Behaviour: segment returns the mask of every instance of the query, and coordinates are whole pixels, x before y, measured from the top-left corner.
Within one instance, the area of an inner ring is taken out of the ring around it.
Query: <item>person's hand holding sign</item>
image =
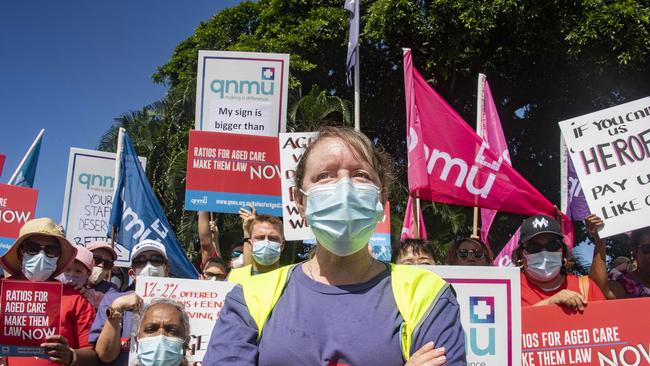
[[[434,348],[434,342],[429,342],[423,346],[410,357],[404,366],[439,366],[444,364],[446,360],[444,347]]]
[[[545,305],[552,304],[563,305],[572,309],[575,311],[579,311],[582,312],[587,302],[582,295],[574,291],[564,289],[552,296],[547,299]]]
[[[63,365],[71,365],[76,359],[74,350],[69,346],[69,342],[64,336],[60,335],[55,335],[46,338],[46,342],[41,344],[44,352],[49,358],[50,361]]]
[[[250,228],[252,222],[256,215],[256,209],[252,206],[248,206],[252,209],[250,211],[244,208],[240,208],[239,211],[239,215],[242,220],[242,227],[244,235],[244,238],[250,238],[251,231]]]

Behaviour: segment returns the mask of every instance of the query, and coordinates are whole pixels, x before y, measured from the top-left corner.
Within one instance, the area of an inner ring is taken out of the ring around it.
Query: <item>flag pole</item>
[[[417,239],[421,239],[419,229],[420,231],[419,215],[420,209],[419,211],[420,202],[419,198],[415,192],[412,197],[414,201],[412,205],[412,216],[414,232],[414,238]]]
[[[118,130],[118,134],[116,150],[115,168],[114,177],[116,183],[120,177],[121,163],[122,154],[123,146],[123,138],[125,131],[121,126]],[[111,232],[111,245],[114,249],[115,243],[115,234],[116,230],[115,225],[112,225]],[[117,194],[118,183],[114,184],[113,198],[114,200]]]
[[[31,154],[35,147],[38,142],[42,137],[44,133],[45,129],[41,129],[39,133],[24,156],[8,182],[9,185],[13,185],[16,178],[22,167],[25,163],[27,159]]]
[[[560,135],[560,175],[561,183],[560,181],[561,195],[560,200],[561,202],[560,207],[561,211],[565,213],[568,212],[568,195],[569,195],[567,182],[568,178],[568,161],[569,157],[563,137]]]
[[[361,131],[360,126],[360,66],[359,45],[357,44],[355,52],[354,78],[354,115],[355,131]]]
[[[479,137],[483,138],[482,123],[482,119],[484,103],[484,83],[486,76],[480,72],[478,76],[477,101],[477,105],[476,132]],[[473,215],[472,238],[479,238],[478,231],[478,223],[479,209],[476,205],[474,206]]]

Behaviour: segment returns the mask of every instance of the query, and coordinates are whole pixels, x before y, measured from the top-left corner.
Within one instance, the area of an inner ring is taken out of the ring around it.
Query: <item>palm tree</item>
[[[351,125],[352,121],[352,103],[349,101],[336,96],[329,95],[315,84],[307,95],[303,96],[301,89],[296,89],[289,94],[289,105],[287,117],[287,131],[293,132],[317,130],[319,126],[325,123],[336,121],[341,122],[345,125]]]

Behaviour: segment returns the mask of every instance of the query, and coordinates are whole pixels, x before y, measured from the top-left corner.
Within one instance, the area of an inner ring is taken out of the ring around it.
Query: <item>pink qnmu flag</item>
[[[556,210],[554,206],[511,166],[504,162],[504,158],[493,151],[457,113],[430,87],[422,76],[413,68],[410,49],[404,51],[404,66],[407,124],[408,168],[409,191],[426,200],[468,206],[473,206],[524,215],[544,214],[553,216]],[[572,222],[564,215],[563,222],[567,245],[572,246],[573,235]]]
[[[511,165],[511,162],[508,148],[494,100],[492,96],[490,88],[486,78],[484,76],[480,77],[482,95],[478,98],[482,98],[482,109],[479,114],[480,118],[481,132],[481,136],[491,150],[502,157],[505,164]],[[489,230],[498,211],[484,208],[481,211],[481,230],[480,234],[482,242],[487,243],[488,235]]]
[[[425,227],[421,210],[418,207],[418,229],[419,235],[416,235],[415,224],[413,212],[413,201],[412,196],[409,196],[404,218],[403,227],[401,233],[401,240],[410,238],[427,239],[427,235]]]

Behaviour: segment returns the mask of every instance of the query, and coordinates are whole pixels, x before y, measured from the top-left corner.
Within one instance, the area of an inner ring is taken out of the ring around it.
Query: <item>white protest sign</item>
[[[135,291],[143,300],[146,305],[156,298],[168,298],[179,302],[184,306],[190,322],[189,365],[196,366],[201,365],[214,327],[219,316],[227,294],[231,291],[235,284],[223,281],[214,281],[138,276]],[[132,336],[129,361],[129,365],[137,365],[136,343]],[[136,336],[138,329],[133,328],[132,333]]]
[[[75,148],[71,148],[70,152],[63,206],[62,221],[67,238],[73,243],[79,245],[86,245],[93,241],[106,240],[115,184],[115,153],[106,152]],[[115,248],[118,255],[117,265],[128,266],[128,252],[123,246],[116,244]],[[146,158],[140,157],[141,164],[146,168]]]
[[[301,216],[295,202],[293,192],[295,171],[299,161],[304,151],[311,141],[316,138],[317,133],[313,132],[299,132],[295,133],[281,133],[279,137],[280,160],[281,174],[282,200],[282,210],[285,240],[314,240],[313,234],[306,222]]]
[[[289,63],[289,54],[217,51],[209,51],[201,50],[198,57],[195,126],[196,130],[277,137],[279,132],[285,132],[286,124]]]
[[[574,118],[559,122],[560,128],[591,212],[601,217],[606,225],[600,232],[601,238],[648,226],[647,218],[650,212],[650,96],[635,101]]]
[[[521,365],[521,306],[520,283],[520,269],[511,267],[465,266],[420,266],[439,275],[453,286],[460,309],[460,317],[465,334],[467,361],[467,365],[498,366],[516,366]]]

